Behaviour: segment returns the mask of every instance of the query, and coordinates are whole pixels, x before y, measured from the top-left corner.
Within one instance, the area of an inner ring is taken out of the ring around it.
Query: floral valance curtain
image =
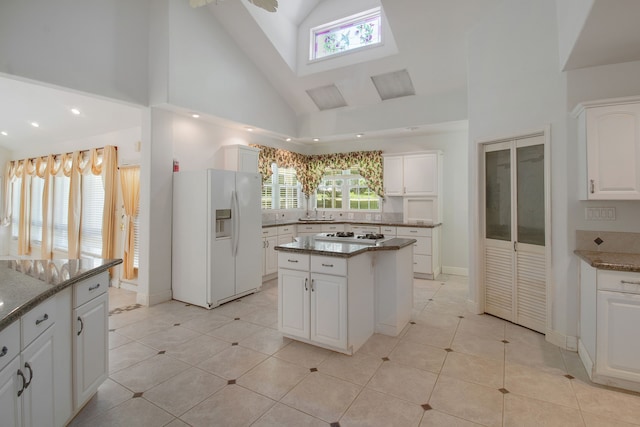
[[[252,144],[252,146],[260,149],[258,167],[265,181],[272,175],[271,164],[275,163],[280,167],[295,167],[297,178],[301,182],[303,193],[308,196],[314,193],[327,170],[344,170],[357,168],[371,190],[383,198],[383,174],[382,151],[364,151],[319,155],[305,155],[271,147]]]

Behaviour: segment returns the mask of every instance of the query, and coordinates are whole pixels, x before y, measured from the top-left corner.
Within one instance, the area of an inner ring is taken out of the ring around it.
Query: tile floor
[[[277,282],[266,283],[261,292],[224,305],[211,311],[174,301],[148,308],[136,306],[134,293],[110,288],[110,377],[70,425],[75,426],[308,426],[420,426],[640,426],[640,395],[617,391],[590,383],[576,353],[564,351],[545,342],[542,335],[490,316],[471,314],[465,310],[466,278],[451,276],[438,281],[416,280],[414,284],[415,307],[412,322],[399,337],[375,335],[352,357],[282,338],[277,329]]]

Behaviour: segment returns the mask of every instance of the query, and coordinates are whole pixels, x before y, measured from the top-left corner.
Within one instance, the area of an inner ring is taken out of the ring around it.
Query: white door
[[[600,374],[636,382],[640,382],[640,341],[638,337],[638,325],[640,321],[640,295],[618,292],[598,291],[597,302],[598,320],[597,324],[596,371]]]
[[[54,331],[55,325],[52,325],[35,340],[21,353],[22,363],[21,369],[26,377],[27,385],[22,395],[23,415],[23,427],[32,427],[51,426],[55,418],[54,407],[54,399],[55,393],[53,377],[55,369],[54,362]]]
[[[544,136],[540,135],[486,145],[484,162],[485,170],[485,255],[485,311],[489,313],[542,333],[546,332],[546,257],[547,197],[545,193],[545,151]]]
[[[16,356],[11,362],[0,371],[0,412],[1,422],[3,426],[12,427],[21,427],[21,415],[22,399],[18,396],[18,392],[22,389],[22,379],[17,373],[20,368],[20,356]]]
[[[302,338],[309,339],[310,333],[309,299],[309,273],[305,271],[292,270],[280,268],[278,276],[279,316],[279,329],[283,333]]]
[[[96,391],[98,387],[108,377],[108,293],[103,294],[82,305],[74,310],[75,327],[74,334],[75,341],[74,345],[75,367],[75,384],[74,391],[76,408],[81,407]]]
[[[338,348],[346,349],[347,343],[347,279],[344,277],[313,273],[311,276],[311,296],[310,300],[311,308],[311,340]]]

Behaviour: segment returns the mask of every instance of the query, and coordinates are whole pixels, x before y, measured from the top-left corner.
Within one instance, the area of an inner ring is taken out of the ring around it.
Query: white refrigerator
[[[261,288],[261,261],[262,257],[261,238],[261,174],[208,169],[210,170],[177,172],[173,176],[172,283],[173,299],[208,308],[213,308],[223,303],[254,292]]]

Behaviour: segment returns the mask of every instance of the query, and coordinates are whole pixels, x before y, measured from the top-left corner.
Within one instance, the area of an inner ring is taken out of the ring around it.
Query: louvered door
[[[543,135],[524,138],[485,145],[485,235],[484,258],[485,312],[544,333],[546,329],[546,250],[545,241],[546,215],[544,143]]]

